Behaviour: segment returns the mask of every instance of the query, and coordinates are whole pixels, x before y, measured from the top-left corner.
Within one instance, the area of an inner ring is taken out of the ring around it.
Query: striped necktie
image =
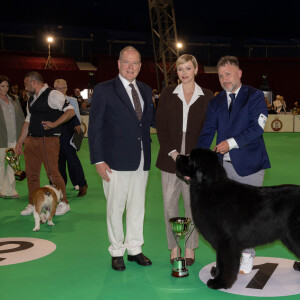
[[[232,108],[234,104],[235,96],[236,96],[235,93],[233,93],[229,94],[229,95],[231,99],[231,101],[229,107],[229,118],[232,110]]]
[[[131,89],[134,106],[137,116],[138,120],[140,121],[142,117],[142,109],[139,97],[137,92],[133,84],[131,83],[128,85],[132,88]]]

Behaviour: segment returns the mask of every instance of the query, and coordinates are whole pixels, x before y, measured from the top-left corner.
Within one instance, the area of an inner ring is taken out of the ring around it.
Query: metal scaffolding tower
[[[157,84],[159,91],[164,86],[172,85],[177,83],[176,80],[177,77],[175,68],[175,63],[179,55],[179,51],[177,47],[177,33],[176,26],[174,9],[173,4],[173,0],[148,0],[153,42],[155,61],[156,66]],[[163,83],[161,83],[161,71],[163,74]]]

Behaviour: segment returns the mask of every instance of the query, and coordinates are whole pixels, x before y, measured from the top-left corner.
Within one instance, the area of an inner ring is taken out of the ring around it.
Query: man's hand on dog
[[[108,165],[104,162],[100,162],[102,163],[96,164],[96,169],[99,174],[103,180],[106,180],[104,181],[109,182],[110,180],[109,175],[108,177],[108,173],[112,173],[112,171]]]
[[[229,150],[229,145],[227,141],[225,141],[227,140],[223,141],[217,145],[215,146],[214,151],[218,152],[216,153],[224,154],[228,152],[229,152],[230,148]]]

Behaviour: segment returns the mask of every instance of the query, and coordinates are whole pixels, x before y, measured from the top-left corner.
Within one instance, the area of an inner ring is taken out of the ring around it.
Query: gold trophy
[[[174,266],[172,270],[172,274],[170,274],[174,277],[185,277],[189,275],[188,270],[186,267],[186,262],[184,257],[179,257],[179,252],[178,250],[180,246],[179,243],[180,243],[180,239],[184,239],[185,240],[184,245],[184,250],[186,242],[189,238],[194,229],[194,223],[191,223],[191,219],[183,217],[176,217],[170,219],[169,222],[171,224],[174,237],[176,241],[177,247],[177,258],[174,259]],[[186,240],[185,236],[187,236]]]
[[[21,170],[19,156],[15,154],[14,149],[12,148],[8,148],[6,151],[6,156],[5,158],[12,169],[14,170],[15,174],[15,179],[21,181],[25,179],[26,178],[26,174],[25,172]]]

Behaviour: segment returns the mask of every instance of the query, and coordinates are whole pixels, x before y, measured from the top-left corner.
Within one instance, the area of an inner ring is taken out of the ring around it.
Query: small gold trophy
[[[192,223],[191,225],[191,219],[183,217],[176,217],[170,219],[169,222],[171,225],[173,234],[176,241],[177,247],[177,249],[179,249],[180,245],[179,246],[180,240],[181,239],[185,239],[184,246],[184,250],[185,248],[185,244],[186,242],[189,238],[194,229],[194,224]],[[189,275],[188,270],[186,267],[185,257],[179,257],[178,250],[177,250],[177,257],[174,261],[174,266],[172,270],[172,274],[170,274],[174,277],[185,277]],[[185,236],[187,236],[186,240]],[[191,227],[189,226],[192,225]]]
[[[6,156],[5,158],[12,169],[14,170],[15,174],[15,179],[21,181],[25,179],[26,178],[26,174],[25,172],[21,170],[19,158],[19,156],[15,154],[14,149],[12,148],[8,148],[6,151]]]

